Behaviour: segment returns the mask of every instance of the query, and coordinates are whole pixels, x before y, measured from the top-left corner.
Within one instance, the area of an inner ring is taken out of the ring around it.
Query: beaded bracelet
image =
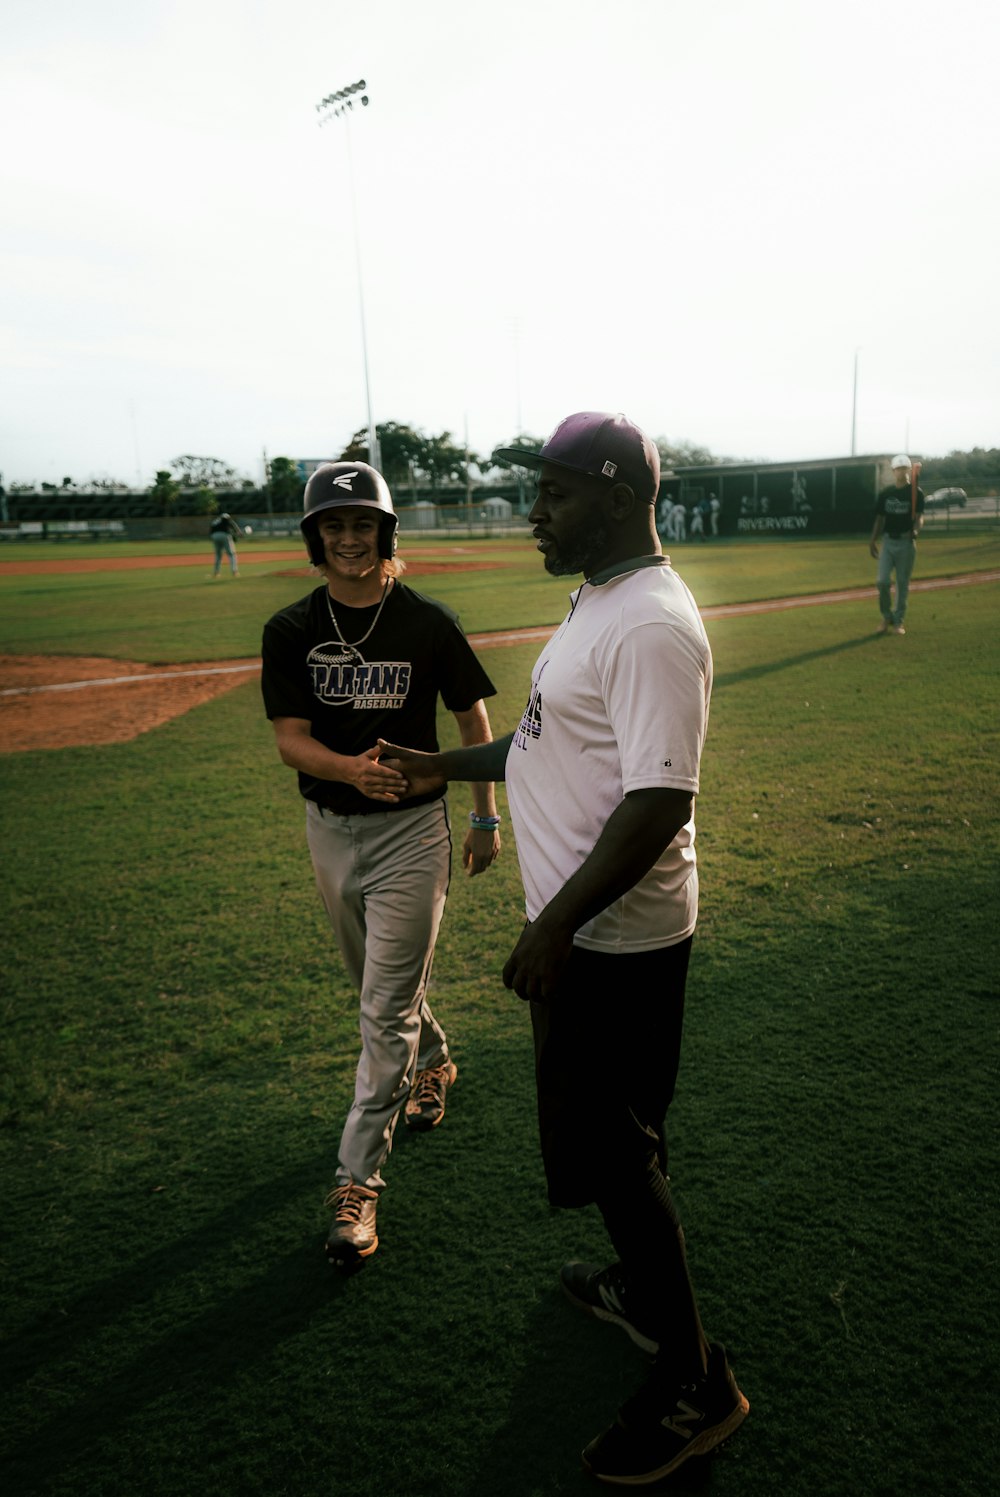
[[[474,812],[469,812],[470,825],[477,830],[496,830],[501,824],[501,819],[500,815],[492,816],[480,815]]]

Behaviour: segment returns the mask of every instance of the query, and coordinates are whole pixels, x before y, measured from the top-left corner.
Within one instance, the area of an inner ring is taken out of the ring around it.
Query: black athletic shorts
[[[691,944],[691,937],[676,945],[618,956],[575,946],[557,993],[544,1004],[531,1002],[540,1139],[550,1201],[556,1206],[582,1206],[594,1202],[608,1178],[647,1165],[650,1152],[655,1150],[666,1173],[665,1115],[674,1093],[680,1054],[685,987]]]

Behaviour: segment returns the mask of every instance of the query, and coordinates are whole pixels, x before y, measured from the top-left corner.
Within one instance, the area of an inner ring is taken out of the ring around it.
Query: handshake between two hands
[[[572,949],[573,931],[561,928],[543,918],[526,924],[502,972],[503,984],[523,999],[546,1002],[556,988]],[[441,771],[440,756],[408,749],[380,739],[375,747],[368,751],[371,769],[380,775],[382,787],[375,797],[395,802],[436,790],[447,784],[447,776]],[[479,872],[494,860],[499,849],[499,838],[494,835],[492,849],[479,860],[467,847],[465,860],[468,873]]]
[[[503,984],[523,999],[545,1002],[554,990],[567,961],[572,944],[572,932],[548,928],[543,920],[526,925],[502,972]],[[368,755],[372,771],[379,771],[383,785],[375,798],[397,801],[434,791],[447,784],[447,777],[441,770],[439,756],[408,749],[380,739]],[[478,857],[467,846],[464,859],[468,873],[480,872],[494,860],[499,850],[499,838],[494,832],[490,851]]]
[[[573,931],[543,917],[526,924],[502,971],[503,984],[525,1001],[546,1002],[556,990],[572,949]],[[399,747],[380,739],[377,746],[380,767],[397,778],[394,798],[402,799],[436,790],[448,782],[440,767],[440,757]],[[468,873],[479,872],[473,852],[467,846],[465,860]],[[482,866],[494,860],[499,849],[499,839],[494,833],[494,846]]]
[[[432,792],[441,788],[447,783],[446,777],[440,770],[437,763],[438,756],[394,745],[379,738],[377,745],[366,753],[373,771],[377,771],[374,781],[378,788],[374,797],[397,801]],[[372,790],[365,788],[363,792],[372,796]]]
[[[432,793],[447,785],[447,776],[441,771],[439,755],[402,748],[379,739],[377,745],[364,757],[367,761],[362,778],[374,782],[375,789],[366,788],[364,783],[359,784],[366,795],[392,803],[398,803],[413,797]],[[488,827],[472,826],[466,833],[462,848],[462,862],[466,873],[472,877],[487,870],[500,854],[501,846],[498,825]]]

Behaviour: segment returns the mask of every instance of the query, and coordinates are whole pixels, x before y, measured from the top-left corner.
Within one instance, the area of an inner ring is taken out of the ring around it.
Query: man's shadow
[[[345,1292],[346,1278],[332,1273],[313,1234],[302,1233],[289,1251],[269,1258],[263,1270],[163,1337],[142,1345],[129,1361],[51,1413],[45,1423],[27,1433],[4,1452],[13,1479],[51,1480],[97,1441],[111,1436],[163,1395],[165,1388],[195,1386],[210,1395],[305,1329],[317,1311]],[[259,1223],[310,1190],[329,1162],[325,1153],[257,1185],[184,1236],[169,1239],[82,1292],[77,1299],[44,1312],[7,1341],[2,1389],[12,1396],[52,1366],[87,1357],[89,1347],[171,1283],[230,1250],[235,1222]]]
[[[872,631],[860,636],[840,641],[835,644],[752,666],[745,669],[716,675],[713,684],[715,690],[729,686],[760,679],[784,670],[834,656],[863,646],[879,644],[882,637]]]
[[[648,1375],[653,1362],[618,1328],[599,1322],[571,1306],[557,1286],[544,1293],[524,1327],[526,1362],[521,1376],[512,1389],[506,1421],[481,1452],[477,1470],[461,1497],[507,1497],[526,1490],[589,1497],[607,1488],[586,1473],[579,1458],[585,1445],[614,1421],[620,1404],[639,1388]],[[712,1457],[687,1461],[675,1475],[642,1491],[695,1495],[710,1490]]]

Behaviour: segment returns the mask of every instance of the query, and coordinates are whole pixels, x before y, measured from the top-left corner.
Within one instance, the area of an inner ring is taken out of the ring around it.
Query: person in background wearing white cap
[[[538,454],[503,448],[494,457],[541,471],[530,520],[547,572],[586,579],[570,596],[570,611],[534,666],[528,703],[516,732],[490,746],[422,756],[383,744],[383,762],[402,770],[415,794],[446,778],[505,779],[525,893],[527,921],[502,973],[505,985],[531,1004],[542,1156],[551,1203],[562,1208],[598,1205],[617,1257],[611,1265],[569,1262],[559,1274],[566,1296],[583,1314],[617,1325],[655,1359],[651,1375],[581,1457],[588,1472],[608,1483],[648,1487],[729,1437],[749,1412],[722,1347],[705,1336],[687,1266],[684,1236],[668,1183],[665,1125],[680,1055],[686,976],[698,905],[694,812],[714,667],[696,601],[662,552],[654,524],[660,462],[654,443],[622,415],[583,411],[561,422]]]
[[[916,554],[916,538],[922,526],[925,500],[923,492],[916,484],[909,455],[899,454],[892,459],[894,484],[882,490],[878,496],[869,552],[879,563],[877,580],[879,603],[882,621],[878,632],[905,635],[904,621],[910,581]],[[892,603],[892,577],[895,571],[895,608]]]

